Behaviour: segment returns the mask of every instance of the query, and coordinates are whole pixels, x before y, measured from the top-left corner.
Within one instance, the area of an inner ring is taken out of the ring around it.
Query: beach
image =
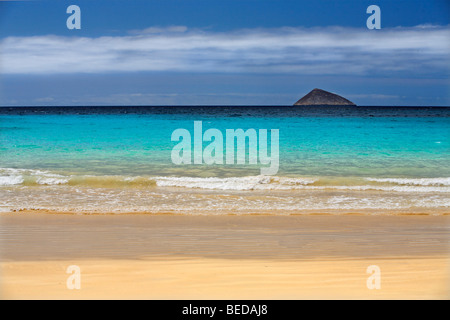
[[[450,300],[450,19],[450,1],[381,1],[377,5],[359,1],[172,1],[81,1],[71,5],[62,1],[0,1],[0,300],[155,300],[148,314],[164,314],[168,319],[189,316],[220,317],[224,315],[242,317],[291,318],[302,315],[297,300]],[[276,303],[271,300],[295,300],[290,303]]]
[[[105,214],[99,215],[67,214],[52,212],[25,211],[17,213],[2,213],[0,217],[1,227],[1,294],[4,299],[257,299],[448,299],[450,295],[449,235],[450,217],[445,215],[436,216],[428,215],[293,215],[289,216],[247,215],[195,216],[164,214]],[[66,283],[69,275],[66,271],[73,264],[81,269],[81,290],[68,290]],[[367,283],[369,266],[379,266],[381,273],[381,289],[369,289]]]
[[[362,299],[449,299],[450,181],[449,125],[450,108],[390,107],[262,107],[187,107],[45,107],[1,108],[0,113],[0,206],[1,298],[8,299]],[[241,133],[229,141],[230,132]],[[269,168],[277,171],[263,174]]]

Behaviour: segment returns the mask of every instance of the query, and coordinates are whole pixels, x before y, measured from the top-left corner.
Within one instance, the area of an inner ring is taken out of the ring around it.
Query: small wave
[[[219,190],[234,190],[238,191],[249,190],[315,190],[366,191],[411,192],[450,192],[450,188],[433,184],[415,185],[371,185],[367,184],[345,185],[328,184],[329,182],[323,181],[317,178],[293,178],[269,176],[249,176],[247,177],[217,178],[172,177],[155,177],[156,185],[160,187],[174,187]]]
[[[285,190],[293,189],[297,186],[302,186],[314,183],[318,179],[302,178],[287,178],[268,176],[250,176],[246,177],[216,178],[175,177],[155,177],[156,185],[160,187],[175,187],[194,188],[216,190]]]
[[[43,185],[55,185],[64,184],[68,183],[69,179],[65,177],[41,177],[36,180],[37,185],[38,184]]]
[[[31,184],[34,182],[40,185],[57,185],[64,184],[68,183],[69,179],[70,178],[62,175],[45,172],[39,171],[41,172],[36,172],[31,175],[35,177],[35,179],[31,179]]]
[[[6,175],[4,176],[0,176],[0,186],[6,186],[19,185],[23,183],[24,182],[24,178],[20,175]]]
[[[450,176],[445,178],[366,178],[367,181],[384,183],[388,183],[401,185],[424,186],[450,186]]]
[[[138,177],[116,176],[91,176],[71,176],[67,184],[71,186],[85,186],[101,188],[119,188],[124,187],[141,188],[152,187],[156,186],[156,182],[153,178],[147,177]]]
[[[420,186],[386,186],[364,185],[358,186],[340,186],[318,187],[310,187],[310,189],[334,189],[338,190],[359,191],[375,191],[398,192],[408,192],[415,193],[413,192],[424,193],[422,192],[429,193],[450,193],[450,187],[442,187]]]
[[[14,186],[18,185],[29,186],[52,186],[59,185],[80,186],[104,188],[137,187],[150,187],[156,185],[156,181],[149,177],[111,176],[78,175],[64,175],[40,170],[22,169],[0,168],[0,186]]]
[[[4,168],[0,168],[0,186],[20,185],[22,184],[27,186],[34,185],[53,185],[64,184],[69,181],[69,177],[44,171],[38,170],[18,169]]]
[[[404,192],[409,193],[420,192],[450,193],[450,178],[385,178],[331,177],[300,177],[258,176],[230,177],[223,178],[215,177],[193,177],[147,176],[95,175],[71,175],[39,170],[0,168],[0,186],[56,186],[61,185],[77,187],[110,188],[138,188],[171,187],[191,189],[200,189],[230,191],[276,190],[284,191],[307,190],[369,191]]]

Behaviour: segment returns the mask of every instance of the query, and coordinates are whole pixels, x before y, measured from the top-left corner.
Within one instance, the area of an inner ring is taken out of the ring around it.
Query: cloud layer
[[[248,29],[224,33],[190,30],[182,26],[173,26],[168,28],[151,27],[141,31],[133,31],[125,36],[92,38],[84,37],[37,36],[33,37],[10,37],[0,40],[0,74],[57,74],[163,71],[190,72],[233,73],[293,73],[311,75],[390,75],[445,76],[449,73],[450,26],[419,26],[411,28],[401,28],[374,30],[334,27],[306,29],[302,28]]]

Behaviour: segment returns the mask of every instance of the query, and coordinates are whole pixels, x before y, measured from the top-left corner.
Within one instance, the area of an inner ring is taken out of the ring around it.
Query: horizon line
[[[450,108],[450,105],[299,105],[287,105],[283,104],[275,105],[263,105],[255,104],[247,105],[233,104],[227,105],[229,104],[217,105],[209,104],[201,105],[194,104],[190,105],[26,105],[0,106],[0,108],[59,108],[85,108],[92,107],[96,108],[103,107],[119,107],[123,108],[146,107],[293,107],[297,108],[312,107],[327,107],[331,108],[340,107],[349,107],[353,108],[364,107],[385,107],[389,108],[396,107],[435,108],[437,107],[442,108]]]

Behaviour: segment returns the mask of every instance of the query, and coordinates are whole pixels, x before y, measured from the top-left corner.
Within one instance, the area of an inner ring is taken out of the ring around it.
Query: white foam
[[[386,179],[366,178],[366,180],[387,183],[397,183],[397,185],[372,185],[366,184],[345,186],[347,185],[313,185],[319,179],[309,178],[288,178],[272,176],[250,176],[246,177],[218,178],[175,177],[155,177],[157,186],[162,187],[171,187],[192,188],[216,190],[234,190],[238,191],[251,190],[337,190],[360,191],[371,191],[404,192],[408,193],[417,192],[423,192],[427,193],[432,192],[443,193],[450,192],[450,187],[447,187],[447,178],[425,179]]]
[[[43,185],[53,185],[64,184],[69,183],[70,177],[68,177],[41,170],[23,169],[4,168],[0,168],[0,186],[14,185],[18,185],[23,184],[25,180],[30,181],[28,180],[34,181],[38,184]]]
[[[176,187],[193,188],[217,190],[272,190],[276,189],[281,190],[287,190],[292,189],[298,186],[307,185],[315,182],[317,179],[303,178],[286,178],[267,176],[249,176],[247,177],[215,178],[178,177],[155,177],[157,186],[162,187]]]
[[[329,188],[341,190],[365,191],[374,190],[374,191],[401,192],[406,192],[413,193],[411,192],[426,193],[450,193],[450,187],[440,187],[418,186],[381,186],[364,185],[360,186],[342,186],[320,187],[317,188]]]
[[[43,185],[57,185],[64,184],[68,183],[70,179],[66,177],[61,176],[55,177],[49,176],[45,176],[43,177],[39,177],[36,181],[38,184]]]
[[[6,175],[4,176],[0,176],[0,186],[4,186],[19,185],[23,183],[24,182],[24,178],[20,175]]]
[[[450,177],[444,177],[440,178],[366,178],[367,181],[377,182],[384,183],[389,183],[403,185],[426,186],[450,186]]]
[[[426,193],[363,192],[353,191],[329,192],[263,192],[255,197],[253,193],[245,191],[234,195],[230,192],[213,191],[181,192],[173,189],[153,188],[136,190],[127,188],[112,189],[65,187],[48,187],[46,192],[34,187],[32,188],[9,188],[0,193],[0,210],[43,209],[58,211],[81,212],[127,213],[132,212],[176,212],[182,214],[209,214],[234,213],[239,214],[264,212],[273,214],[306,213],[306,211],[323,213],[327,210],[361,211],[366,209],[371,210],[380,210],[386,213],[393,214],[402,210],[409,212],[445,214],[450,212],[450,199],[447,194],[439,193],[430,194]],[[303,188],[321,187],[307,185]]]
[[[226,178],[210,177],[206,178],[194,177],[141,177],[119,176],[98,176],[98,178],[114,178],[121,181],[129,182],[138,181],[143,178],[155,181],[157,187],[175,187],[191,189],[201,189],[231,191],[274,190],[324,190],[357,191],[379,191],[405,193],[450,193],[450,177],[432,178],[362,178],[355,179],[350,177],[351,185],[346,185],[337,179],[333,185],[333,180],[316,178],[310,177],[284,177],[259,175],[261,176],[231,177]],[[77,179],[81,177],[93,178],[97,176],[67,176],[54,173],[48,171],[24,169],[0,168],[0,186],[14,186],[23,184],[24,182],[43,186],[64,185],[69,183],[71,179]]]

